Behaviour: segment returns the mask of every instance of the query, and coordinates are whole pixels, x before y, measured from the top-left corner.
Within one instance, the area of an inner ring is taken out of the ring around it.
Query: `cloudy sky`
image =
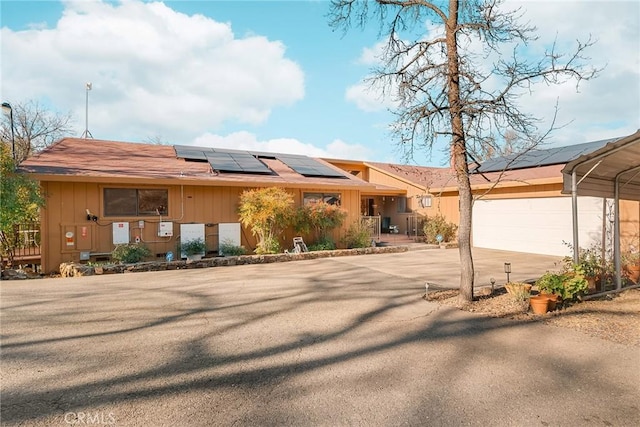
[[[52,110],[73,114],[77,137],[85,130],[85,82],[93,83],[89,96],[89,129],[94,138],[141,142],[160,140],[170,143],[297,153],[317,156],[397,162],[403,161],[387,131],[393,116],[385,108],[389,105],[361,83],[375,63],[379,40],[376,26],[343,34],[332,30],[327,23],[328,1],[202,1],[158,2],[133,0],[121,1],[1,1],[2,16],[1,45],[1,101],[19,103],[36,99]],[[557,97],[560,105],[559,121],[568,125],[554,134],[549,143],[557,146],[631,134],[640,128],[640,2],[634,1],[528,1],[508,6],[524,6],[526,19],[539,28],[540,42],[531,49],[540,51],[557,36],[560,47],[591,35],[599,41],[589,52],[594,66],[606,67],[598,79],[583,83],[577,93],[573,82],[560,87],[537,86],[534,93],[522,99],[523,109],[544,118],[550,116]],[[420,164],[438,166],[446,164],[443,146],[414,160]]]

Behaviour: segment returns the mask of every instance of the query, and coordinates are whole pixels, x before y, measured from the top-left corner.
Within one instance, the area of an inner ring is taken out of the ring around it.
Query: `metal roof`
[[[568,146],[543,149],[535,149],[522,153],[509,155],[487,160],[473,171],[477,173],[482,172],[498,172],[506,170],[512,170],[529,168],[559,164],[564,164],[577,158],[581,155],[589,153],[599,149],[607,144],[620,139],[621,138],[614,138],[610,139],[602,140]]]
[[[567,163],[563,170],[563,193],[570,194],[572,189],[572,173],[576,172],[577,194],[583,196],[614,198],[615,194],[615,181],[619,179],[619,199],[640,201],[640,129],[634,134],[615,140],[596,150],[582,155]]]

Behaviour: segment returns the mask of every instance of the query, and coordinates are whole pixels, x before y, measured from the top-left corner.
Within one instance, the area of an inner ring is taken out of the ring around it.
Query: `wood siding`
[[[129,222],[130,242],[139,237],[142,243],[146,244],[155,256],[162,257],[169,251],[178,253],[180,224],[193,223],[204,223],[208,251],[218,251],[218,224],[240,222],[237,213],[240,193],[246,188],[238,187],[160,185],[155,186],[48,181],[41,183],[47,204],[41,211],[42,235],[42,270],[47,273],[57,271],[60,263],[80,260],[80,252],[90,252],[92,260],[107,258],[114,247],[112,243],[112,223],[117,222]],[[148,188],[169,190],[168,216],[104,217],[103,191],[104,187],[115,188]],[[359,220],[360,190],[331,190],[317,188],[299,189],[286,189],[294,195],[295,206],[300,206],[304,192],[340,192],[342,207],[350,213],[343,228],[334,232],[334,238],[338,243],[350,223]],[[256,240],[249,230],[241,226],[241,244],[251,251],[255,248]],[[174,222],[173,237],[158,237],[158,228],[160,220]],[[293,230],[287,230],[281,240],[284,248],[292,247]],[[98,217],[97,221],[87,220],[87,210]],[[66,233],[73,233],[73,239],[66,238]]]

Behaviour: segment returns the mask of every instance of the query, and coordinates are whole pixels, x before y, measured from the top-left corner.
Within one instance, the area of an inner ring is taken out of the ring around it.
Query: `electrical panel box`
[[[173,222],[168,221],[164,221],[159,223],[158,232],[158,236],[161,237],[172,237],[173,235]]]
[[[206,238],[205,233],[205,224],[180,224],[180,240],[181,244],[187,242],[200,239],[204,242]],[[187,254],[181,251],[181,258],[186,258]],[[205,255],[204,251],[201,255]]]
[[[115,222],[112,224],[113,238],[112,242],[114,245],[123,244],[129,244],[129,222]]]

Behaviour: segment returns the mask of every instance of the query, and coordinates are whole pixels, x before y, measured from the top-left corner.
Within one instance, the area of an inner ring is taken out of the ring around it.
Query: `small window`
[[[306,205],[324,202],[328,204],[340,206],[341,202],[341,195],[338,193],[304,193],[303,198],[303,204]]]
[[[168,211],[168,190],[164,189],[142,189],[120,188],[104,188],[104,216],[144,216],[167,215]]]
[[[397,197],[397,213],[406,213],[407,209],[407,201],[406,197]]]

